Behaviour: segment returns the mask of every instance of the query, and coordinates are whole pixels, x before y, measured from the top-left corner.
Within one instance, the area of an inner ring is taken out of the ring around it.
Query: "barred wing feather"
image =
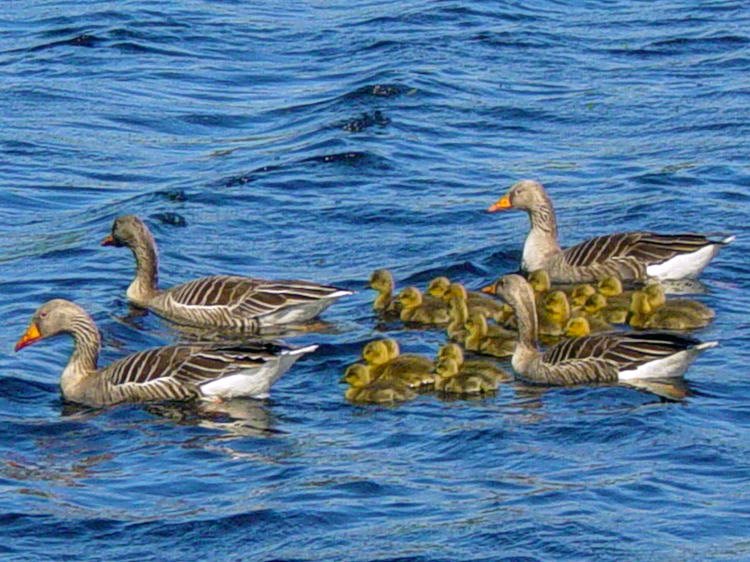
[[[707,236],[699,234],[661,234],[649,232],[628,232],[596,237],[567,248],[563,252],[566,262],[573,267],[588,266],[614,259],[630,258],[642,263],[661,263],[680,254],[693,252],[716,242]]]

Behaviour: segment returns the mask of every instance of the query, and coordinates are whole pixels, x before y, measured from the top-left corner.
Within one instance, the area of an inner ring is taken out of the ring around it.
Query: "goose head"
[[[458,364],[462,364],[464,360],[463,352],[460,346],[454,343],[447,343],[440,348],[437,355],[438,359],[451,359]]]
[[[551,284],[550,277],[546,270],[541,269],[530,272],[528,276],[528,282],[536,294],[540,294],[550,290]]]
[[[444,276],[440,276],[433,279],[429,284],[427,289],[427,293],[432,296],[439,298],[442,298],[446,296],[451,284],[449,279]]]
[[[435,367],[435,371],[439,376],[447,378],[454,376],[459,373],[459,367],[456,361],[450,357],[446,357],[441,359],[437,362]]]
[[[600,293],[596,293],[587,298],[583,306],[583,311],[590,315],[594,315],[605,308],[607,305],[607,300],[605,296]]]
[[[369,281],[369,287],[379,292],[392,292],[395,286],[392,274],[388,269],[376,269],[371,275]]]
[[[657,282],[652,282],[645,285],[643,291],[647,298],[651,307],[655,309],[665,304],[666,298],[662,286]]]
[[[590,326],[588,321],[584,316],[579,316],[570,319],[565,326],[565,335],[569,337],[582,337],[590,334]]]
[[[362,352],[362,357],[368,365],[380,365],[388,362],[391,358],[391,353],[388,344],[386,344],[384,340],[375,340],[365,345]]]
[[[582,306],[588,298],[592,295],[596,293],[596,291],[592,285],[588,284],[583,284],[581,285],[577,285],[572,291],[570,297],[570,303],[575,306]]]
[[[621,279],[613,275],[604,277],[598,281],[598,292],[606,297],[616,296],[622,294],[623,290]]]
[[[145,240],[152,239],[152,236],[148,228],[142,220],[137,215],[120,215],[114,219],[111,232],[101,243],[102,246],[108,246],[121,247],[125,246],[132,247]]]
[[[408,309],[419,307],[423,302],[423,296],[420,290],[415,287],[407,287],[400,292],[398,296],[398,300],[403,308]]]
[[[529,211],[542,207],[551,207],[551,202],[543,186],[537,181],[525,179],[515,183],[506,194],[494,204],[488,208],[489,213],[503,210],[514,209]]]
[[[53,299],[40,306],[34,314],[26,331],[16,344],[15,351],[44,339],[63,333],[73,333],[75,323],[83,318],[88,323],[93,323],[88,314],[79,306],[69,301],[62,299]]]
[[[343,377],[342,377],[341,382],[347,383],[351,386],[356,387],[360,387],[365,386],[371,382],[371,371],[369,366],[358,363],[356,363],[347,367]]]
[[[569,317],[570,313],[570,308],[568,300],[564,292],[560,291],[553,291],[545,295],[541,312],[543,315],[563,321]]]

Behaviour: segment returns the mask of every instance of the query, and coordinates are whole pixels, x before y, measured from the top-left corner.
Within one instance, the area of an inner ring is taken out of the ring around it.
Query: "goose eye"
[[[43,318],[47,316],[47,312],[41,312],[40,315],[41,318]]]

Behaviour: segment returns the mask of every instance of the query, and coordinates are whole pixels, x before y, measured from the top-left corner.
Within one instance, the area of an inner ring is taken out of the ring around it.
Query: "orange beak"
[[[34,322],[32,322],[23,336],[19,340],[16,344],[14,350],[18,351],[23,348],[34,343],[42,338],[37,326]]]
[[[111,234],[110,234],[102,240],[101,245],[102,246],[113,246],[114,244],[114,239]]]
[[[511,209],[513,208],[509,198],[507,194],[501,198],[487,209],[488,212],[494,212],[498,211]]]
[[[492,284],[481,288],[481,292],[495,295],[495,285],[494,283]]]

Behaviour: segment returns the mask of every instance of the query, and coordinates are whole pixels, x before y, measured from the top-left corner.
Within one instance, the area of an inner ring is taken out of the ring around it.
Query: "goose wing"
[[[247,317],[261,316],[289,306],[306,303],[333,296],[342,290],[335,287],[297,280],[269,280],[238,276],[217,275],[198,279],[176,286],[169,290],[169,296],[177,305],[187,307],[213,308],[218,312],[223,311],[227,313]]]
[[[693,338],[668,332],[638,333],[622,333],[597,335],[568,339],[547,350],[542,356],[542,363],[558,378],[566,384],[586,382],[609,382],[617,380],[619,372],[636,368],[651,361],[658,360],[698,345],[699,341]]]
[[[268,342],[252,342],[239,345],[225,344],[213,344],[173,345],[147,350],[130,355],[111,364],[103,372],[114,391],[120,393],[125,397],[132,400],[182,400],[200,396],[199,387],[203,384],[250,369],[257,369],[267,362],[275,359],[288,348]]]
[[[700,234],[661,234],[650,232],[630,232],[626,233],[618,233],[592,238],[563,250],[564,259],[569,265],[577,267],[599,264],[611,260],[630,261],[641,264],[656,264],[661,263],[681,254],[690,253],[717,242],[708,236]]]

